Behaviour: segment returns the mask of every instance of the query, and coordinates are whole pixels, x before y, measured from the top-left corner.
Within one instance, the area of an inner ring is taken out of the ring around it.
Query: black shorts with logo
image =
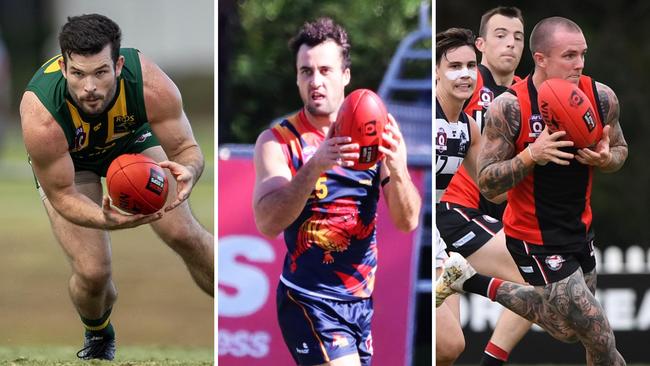
[[[571,275],[581,266],[583,273],[591,272],[595,268],[596,264],[593,246],[593,240],[583,243],[568,245],[555,246],[551,245],[534,245],[521,240],[515,239],[506,235],[506,244],[509,251],[518,267],[519,271],[526,282],[534,286],[542,286],[557,282]]]
[[[441,202],[436,205],[436,226],[447,246],[447,250],[459,253],[464,257],[468,257],[483,246],[503,228],[502,223],[497,219],[485,214],[478,210],[446,202]]]

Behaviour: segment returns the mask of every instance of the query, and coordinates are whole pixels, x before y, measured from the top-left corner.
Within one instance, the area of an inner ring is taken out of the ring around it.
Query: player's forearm
[[[413,231],[418,225],[421,206],[421,197],[407,172],[406,174],[391,175],[390,180],[385,188],[387,203],[391,218],[397,228],[405,232]]]
[[[293,178],[284,185],[266,194],[257,200],[254,204],[254,210],[256,226],[261,233],[269,237],[276,237],[292,223],[298,218],[311,194],[314,192],[314,188],[318,179],[322,173],[312,165],[310,159],[297,173]]]
[[[479,188],[482,194],[489,200],[495,202],[500,194],[505,193],[524,179],[528,175],[535,165],[535,162],[525,149],[512,158],[508,160],[493,163],[483,166],[480,170],[478,178]]]
[[[102,211],[101,207],[86,196],[77,192],[73,194],[61,193],[48,193],[48,199],[53,208],[63,217],[67,220],[77,225],[90,228],[101,229],[105,229],[107,225],[105,218]]]
[[[194,186],[202,174],[204,167],[204,157],[200,148],[198,145],[192,145],[183,150],[179,153],[175,155],[170,157],[170,161],[171,160],[178,163],[183,165],[191,171],[193,175],[193,184]]]
[[[611,158],[609,162],[604,166],[600,167],[600,171],[606,173],[612,173],[620,170],[624,163],[627,158],[628,152],[628,146],[612,146],[610,148]]]

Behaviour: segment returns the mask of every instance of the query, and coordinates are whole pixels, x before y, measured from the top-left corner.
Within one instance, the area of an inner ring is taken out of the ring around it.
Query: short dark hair
[[[495,15],[501,15],[508,18],[516,18],[521,21],[522,25],[524,25],[524,21],[522,13],[520,9],[516,7],[510,6],[500,6],[489,10],[482,15],[479,30],[479,37],[485,38],[488,30],[486,29],[488,21]]]
[[[331,18],[323,17],[311,22],[305,22],[298,32],[289,42],[289,47],[293,52],[295,58],[300,48],[304,44],[310,47],[313,47],[331,39],[341,47],[341,52],[342,62],[344,69],[350,68],[351,64],[350,51],[351,45],[346,31],[343,27],[336,23]]]
[[[471,30],[462,28],[451,28],[437,34],[436,35],[436,65],[440,65],[441,58],[447,54],[450,50],[453,50],[463,46],[470,46],[476,54],[475,37]]]
[[[99,54],[109,43],[111,46],[111,56],[115,65],[118,59],[121,41],[121,31],[119,26],[113,21],[107,17],[99,14],[86,14],[78,16],[68,17],[68,22],[63,26],[58,38],[61,51],[65,62],[71,54],[86,55],[84,56]]]
[[[568,30],[582,33],[581,28],[574,22],[567,18],[555,16],[543,19],[536,24],[531,33],[529,43],[530,50],[533,55],[537,52],[548,53],[550,45],[550,42],[553,38],[556,29],[561,28]]]

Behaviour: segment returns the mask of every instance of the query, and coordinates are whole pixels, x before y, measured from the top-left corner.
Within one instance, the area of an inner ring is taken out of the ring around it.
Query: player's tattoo
[[[620,107],[618,98],[611,88],[601,83],[596,83],[598,95],[600,102],[600,108],[603,114],[605,120],[605,124],[611,125],[610,136],[610,151],[612,155],[612,160],[605,169],[600,169],[606,172],[613,172],[619,170],[622,166],[626,159],[628,154],[628,148],[619,122],[620,112]]]
[[[521,181],[530,171],[533,167],[527,167],[521,159],[515,155],[515,143],[520,126],[521,111],[516,97],[506,93],[495,99],[491,104],[486,115],[483,137],[484,142],[478,158],[479,174],[478,179],[480,190],[486,197],[491,198],[508,190]]]
[[[595,270],[588,274],[589,279],[583,277],[582,271],[579,269],[570,276],[558,282],[541,287],[526,286],[505,281],[499,288],[495,300],[507,308],[527,319],[540,325],[554,337],[565,342],[573,342],[580,340],[585,346],[592,365],[625,365],[624,361],[616,349],[613,332],[601,306],[591,292],[587,280],[595,286]]]

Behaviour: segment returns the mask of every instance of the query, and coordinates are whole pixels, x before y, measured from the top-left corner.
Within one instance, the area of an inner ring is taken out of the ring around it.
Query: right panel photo
[[[647,87],[629,80],[643,80],[649,72],[643,66],[648,55],[638,44],[650,30],[641,19],[650,9],[642,3],[608,4],[597,2],[579,12],[564,2],[502,4],[491,0],[477,5],[464,1],[436,2],[435,51],[435,117],[434,130],[436,171],[435,260],[435,365],[645,365],[650,360],[642,342],[650,326],[646,296],[650,281],[650,237],[643,227],[649,204],[638,196],[648,185],[647,169],[641,167],[644,148],[637,141],[649,134],[642,113]]]

